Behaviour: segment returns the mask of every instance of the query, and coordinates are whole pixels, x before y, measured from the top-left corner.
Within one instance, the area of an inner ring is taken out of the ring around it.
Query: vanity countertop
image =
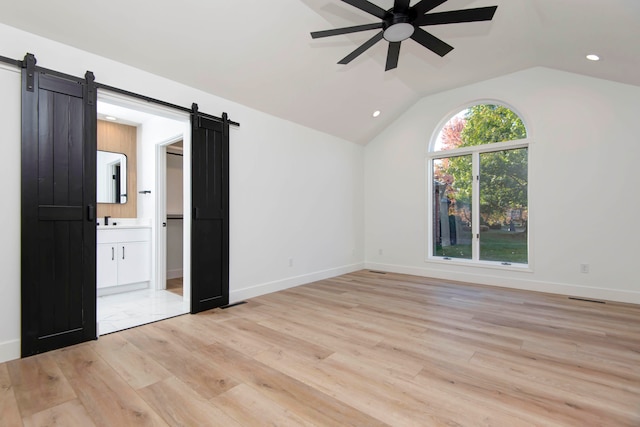
[[[108,226],[100,226],[97,228],[96,239],[97,244],[107,243],[130,242],[150,241],[151,237],[151,226],[131,225],[118,225],[114,226],[110,225]]]

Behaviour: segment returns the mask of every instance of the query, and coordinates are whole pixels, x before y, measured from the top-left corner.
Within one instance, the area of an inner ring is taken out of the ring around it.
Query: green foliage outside
[[[462,146],[472,146],[522,139],[526,138],[526,130],[520,118],[511,110],[503,106],[494,105],[481,104],[469,108],[466,117],[466,124],[461,133],[463,143]]]
[[[481,185],[480,200],[481,216],[484,223],[495,223],[504,220],[505,208],[513,208],[526,209],[527,203],[527,149],[520,149],[488,153],[481,155]],[[520,118],[511,110],[503,106],[482,104],[469,108],[465,118],[465,124],[460,134],[461,144],[457,147],[466,147],[526,138],[526,130]],[[456,202],[460,205],[471,205],[472,177],[471,162],[461,157],[452,157],[449,161],[448,171],[442,171],[452,176],[453,186],[457,189]]]
[[[480,259],[508,262],[527,262],[526,216],[527,208],[527,148],[480,153],[480,213],[481,225],[492,226],[482,230]],[[443,130],[443,145],[449,149],[474,146],[526,138],[526,130],[520,118],[511,110],[502,106],[484,104],[470,107],[462,120],[452,121]],[[447,184],[447,197],[451,203],[449,214],[468,222],[468,216],[472,202],[472,163],[469,156],[458,156],[440,160],[434,171],[434,180]],[[471,258],[471,246],[469,242],[461,242],[444,247],[436,245],[436,255],[460,258]],[[516,229],[511,226],[512,218],[508,215],[513,209],[521,212]]]

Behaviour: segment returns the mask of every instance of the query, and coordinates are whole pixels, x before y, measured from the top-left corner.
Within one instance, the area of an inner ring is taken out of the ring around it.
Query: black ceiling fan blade
[[[493,6],[489,7],[485,7],[452,11],[428,14],[419,17],[414,21],[414,25],[418,26],[460,23],[483,21],[487,21],[492,19],[497,9],[497,6]]]
[[[311,37],[315,39],[318,38],[339,35],[357,32],[369,30],[382,28],[384,23],[380,22],[379,23],[375,23],[341,28],[321,31],[311,32]]]
[[[373,37],[364,43],[359,47],[344,58],[337,63],[339,64],[347,64],[360,55],[372,46],[383,38],[383,32],[381,31]]]
[[[415,12],[418,17],[426,13],[440,5],[446,2],[448,0],[422,0],[411,8]]]
[[[396,68],[398,64],[400,50],[401,42],[390,42],[389,44],[387,58],[385,71],[387,71]]]
[[[377,17],[383,20],[387,12],[380,7],[366,0],[342,0],[342,1],[351,5],[359,9]]]
[[[395,0],[393,8],[394,13],[395,12],[401,12],[405,13],[407,12],[409,8],[410,0]]]
[[[417,27],[414,32],[410,38],[442,57],[451,51],[453,47],[422,29]]]

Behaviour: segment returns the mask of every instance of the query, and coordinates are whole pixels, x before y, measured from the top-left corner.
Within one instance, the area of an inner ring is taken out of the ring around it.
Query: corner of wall
[[[357,263],[320,271],[270,282],[268,282],[230,292],[230,303],[233,303],[286,289],[311,283],[317,281],[326,279],[354,272],[364,268],[364,263]]]

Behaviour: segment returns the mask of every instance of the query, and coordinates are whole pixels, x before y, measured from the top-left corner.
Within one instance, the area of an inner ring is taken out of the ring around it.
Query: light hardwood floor
[[[410,276],[363,271],[252,299],[245,305],[178,317],[101,337],[96,341],[0,365],[0,425],[5,426],[255,426],[272,425],[367,426],[640,426],[640,306],[616,303],[601,304],[571,300],[567,297],[461,284]]]
[[[181,278],[167,279],[166,286],[166,290],[170,292],[174,293],[178,295],[183,296],[183,277],[179,277]]]

